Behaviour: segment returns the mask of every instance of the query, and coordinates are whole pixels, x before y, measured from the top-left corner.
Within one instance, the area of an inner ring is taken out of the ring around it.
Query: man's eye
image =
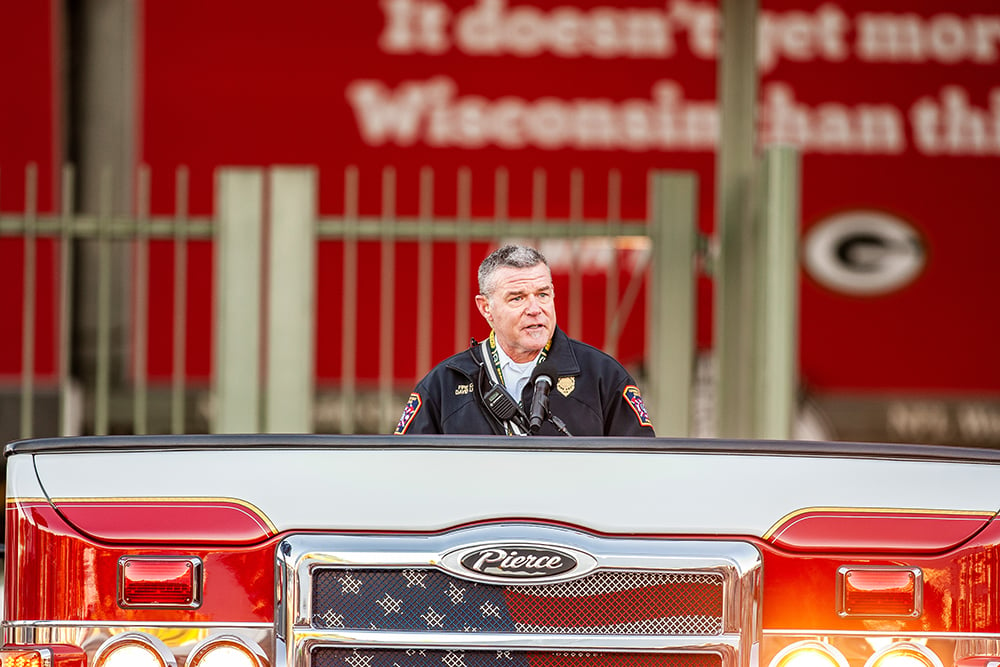
[[[525,297],[521,296],[514,296],[509,300],[513,303],[516,303],[521,301]]]

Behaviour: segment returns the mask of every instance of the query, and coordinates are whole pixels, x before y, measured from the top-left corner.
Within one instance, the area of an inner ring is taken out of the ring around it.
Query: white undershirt
[[[533,369],[536,365],[537,357],[527,362],[521,363],[517,363],[511,360],[499,343],[497,346],[497,352],[499,359],[505,387],[515,400],[520,402],[523,389],[529,380]]]

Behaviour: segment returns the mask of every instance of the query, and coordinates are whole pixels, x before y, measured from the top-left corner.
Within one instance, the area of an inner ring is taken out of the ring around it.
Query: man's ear
[[[475,296],[475,300],[478,310],[487,322],[492,324],[492,316],[490,310],[489,302],[488,298],[480,294]]]

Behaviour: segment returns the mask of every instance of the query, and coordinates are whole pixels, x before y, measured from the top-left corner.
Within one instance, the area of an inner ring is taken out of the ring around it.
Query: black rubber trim
[[[98,451],[135,451],[234,450],[288,448],[317,449],[364,449],[368,448],[485,450],[489,449],[515,451],[571,451],[646,452],[828,457],[835,458],[903,459],[931,461],[1000,464],[1000,449],[879,443],[764,440],[732,440],[676,438],[522,437],[444,435],[373,435],[277,434],[203,434],[205,435],[92,436],[49,438],[14,441],[6,445],[3,455],[61,453],[92,453]]]

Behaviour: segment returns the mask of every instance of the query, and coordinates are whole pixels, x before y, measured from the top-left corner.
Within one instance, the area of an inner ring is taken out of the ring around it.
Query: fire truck
[[[907,445],[671,439],[495,438],[444,436],[211,435],[207,436],[124,436],[23,440],[7,445],[6,568],[3,667],[830,667],[992,667],[1000,662],[1000,525],[997,521],[1000,451]]]

